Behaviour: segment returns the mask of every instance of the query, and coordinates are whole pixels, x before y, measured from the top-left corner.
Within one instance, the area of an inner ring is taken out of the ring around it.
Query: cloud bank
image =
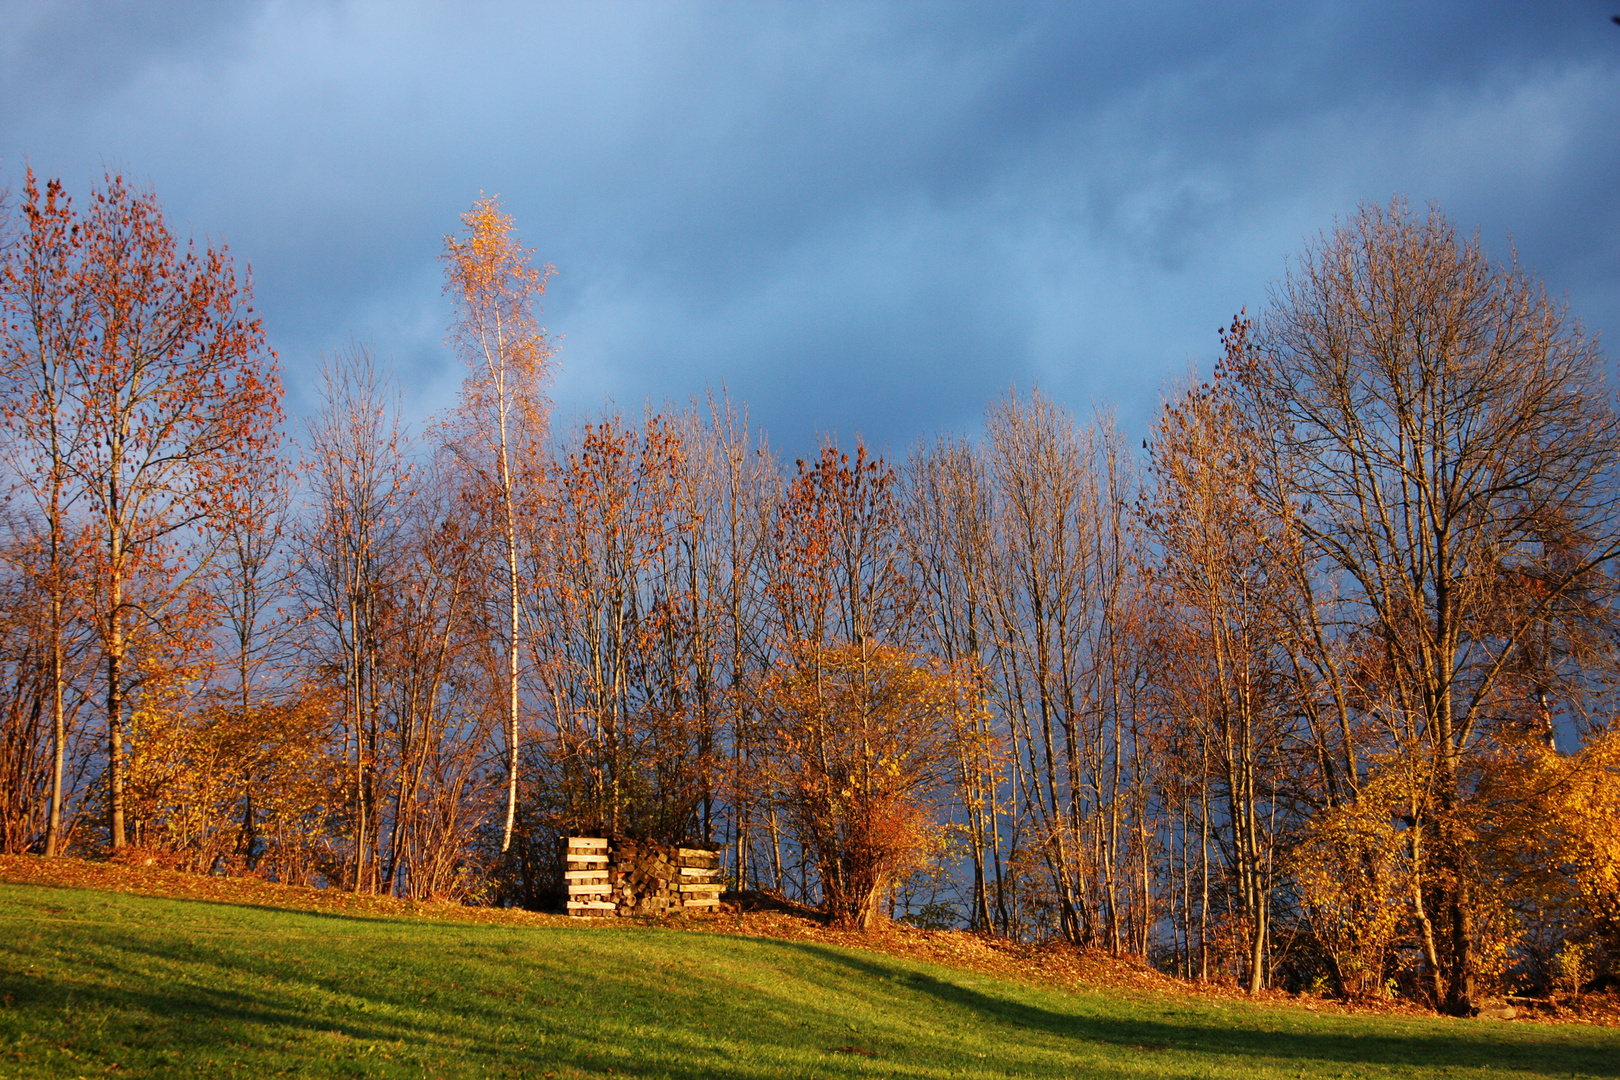
[[[823,433],[860,434],[895,451],[941,430],[971,430],[994,395],[1037,383],[1080,412],[1107,401],[1133,433],[1145,433],[1164,385],[1215,354],[1215,330],[1239,308],[1261,309],[1290,252],[1365,201],[1436,202],[1499,257],[1515,249],[1593,331],[1620,329],[1620,34],[1607,5],[1195,4],[503,4],[297,3],[161,5],[62,2],[9,7],[0,30],[0,167],[14,179],[25,162],[82,193],[108,167],[152,182],[178,226],[226,242],[253,270],[258,300],[300,413],[318,359],[358,336],[394,362],[410,411],[422,418],[451,403],[461,373],[445,345],[438,249],[479,191],[499,193],[525,241],[556,268],[544,322],[563,339],[556,395],[562,415],[728,388],[789,453],[805,453]]]

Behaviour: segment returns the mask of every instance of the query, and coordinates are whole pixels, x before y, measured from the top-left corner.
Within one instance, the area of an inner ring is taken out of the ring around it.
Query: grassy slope
[[[400,916],[380,918],[27,885],[0,885],[0,1076],[159,1075],[512,1076],[825,1077],[862,1076],[1202,1077],[1429,1076],[1620,1077],[1620,1032],[1612,1028],[1337,1015],[1151,995],[1076,994],[829,945],[655,929],[456,924]]]

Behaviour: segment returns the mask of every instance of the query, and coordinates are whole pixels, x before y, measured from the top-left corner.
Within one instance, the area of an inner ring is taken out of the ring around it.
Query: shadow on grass
[[[433,1075],[474,1076],[604,1075],[666,1076],[674,1080],[767,1080],[784,1075],[867,1076],[862,1063],[787,1045],[745,1050],[737,1057],[716,1045],[702,1049],[668,1038],[617,1046],[580,1038],[577,1025],[565,1022],[544,1034],[569,1036],[563,1045],[541,1046],[531,1008],[469,1005],[464,999],[422,1008],[416,1017],[382,1017],[297,1001],[294,988],[268,995],[195,983],[138,989],[81,981],[45,984],[0,973],[0,1033],[7,1029],[8,1012],[31,1018],[23,1024],[42,1044],[67,1047],[105,1067],[138,1073],[151,1068],[207,1076],[211,1061],[242,1060],[244,1049],[262,1055],[261,1074],[295,1071],[299,1075],[356,1075],[363,1059],[365,1075],[421,1075],[411,1062],[440,1062]],[[392,1072],[386,1071],[374,1052],[380,1047],[393,1053]],[[384,996],[351,992],[375,1005],[391,1004]],[[103,968],[103,976],[127,978],[130,973]],[[505,1021],[510,1037],[489,1035]],[[773,1048],[788,1057],[767,1060]]]
[[[782,949],[796,951],[873,979],[900,979],[902,986],[1005,1028],[1100,1044],[1154,1047],[1244,1058],[1285,1059],[1299,1063],[1383,1065],[1393,1067],[1509,1068],[1533,1075],[1566,1076],[1573,1070],[1601,1077],[1620,1077],[1620,1035],[1606,1030],[1499,1025],[1490,1021],[1434,1019],[1427,1024],[1453,1027],[1455,1032],[1377,1032],[1380,1019],[1312,1016],[1309,1022],[1329,1029],[1309,1032],[1246,1029],[1217,1022],[1215,1017],[1187,1022],[1049,1010],[1005,997],[992,996],[955,982],[815,943],[775,942]],[[1189,1003],[1189,1011],[1204,1012],[1207,1007]],[[1586,1045],[1574,1045],[1575,1030]]]
[[[0,1012],[0,1027],[54,1029],[111,1057],[126,1050],[200,1057],[251,1045],[273,1065],[363,1054],[367,1044],[388,1044],[404,1057],[460,1059],[451,1073],[534,1075],[563,1066],[581,1072],[743,1080],[785,1075],[857,1076],[879,1067],[904,1075],[1012,1069],[1031,1076],[1070,1076],[1065,1049],[1087,1056],[1086,1076],[1143,1076],[1140,1047],[1165,1047],[1153,1056],[1162,1076],[1197,1074],[1199,1067],[1335,1073],[1352,1064],[1408,1069],[1491,1067],[1544,1077],[1571,1073],[1620,1078],[1620,1036],[1613,1032],[1458,1021],[1423,1022],[1419,1032],[1393,1030],[1393,1022],[1351,1017],[1288,1017],[1286,1011],[1233,1009],[1229,1019],[1202,1003],[1165,1001],[1187,1019],[1152,1015],[1165,1009],[1084,997],[1040,999],[1016,983],[988,993],[915,964],[820,944],[718,935],[661,935],[643,942],[644,955],[607,962],[541,949],[548,963],[493,955],[449,939],[397,952],[405,972],[387,966],[395,935],[371,932],[397,919],[207,901],[152,899],[156,902],[202,903],[342,921],[355,927],[352,943],[369,951],[320,957],[308,969],[258,951],[279,948],[280,933],[258,931],[249,951],[208,938],[210,926],[174,925],[150,935],[150,927],[131,925],[118,934],[58,943],[84,955],[52,957],[63,978],[43,979],[0,970],[0,993],[12,999]],[[864,1038],[846,1033],[844,1008],[832,1002],[790,1010],[767,993],[750,997],[719,981],[704,995],[647,1003],[661,992],[650,980],[666,943],[685,955],[744,949],[809,987],[858,993],[901,1017],[909,995],[932,1000],[947,1022],[1007,1050],[1001,1061],[973,1061],[945,1046],[898,1050],[880,1064],[831,1050]],[[483,938],[499,952],[522,927],[411,922],[404,925]],[[159,984],[150,973],[154,964],[196,974]],[[1236,1026],[1242,1020],[1285,1029],[1295,1022],[1313,1030],[1254,1030]],[[573,1000],[557,1008],[542,996],[560,988]],[[546,927],[555,941],[590,931]],[[244,988],[246,975],[269,980],[260,993]],[[619,1016],[615,1001],[621,993],[638,999]],[[109,1030],[90,1033],[86,1018],[98,1016]],[[1098,1050],[1119,1061],[1095,1061]]]

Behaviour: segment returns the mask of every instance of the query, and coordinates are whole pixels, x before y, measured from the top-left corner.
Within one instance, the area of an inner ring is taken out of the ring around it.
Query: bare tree
[[[1034,849],[1047,868],[1056,897],[1060,931],[1073,942],[1093,944],[1099,927],[1090,894],[1094,881],[1081,845],[1096,789],[1086,775],[1091,639],[1103,586],[1094,563],[1094,531],[1102,517],[1094,460],[1094,434],[1077,429],[1070,414],[1038,393],[1025,402],[1011,396],[991,407],[987,426],[988,458],[997,496],[995,569],[993,580],[997,646],[994,663],[998,704],[1006,718],[1018,757],[1015,774]]]
[[[920,609],[926,641],[948,663],[966,665],[978,675],[980,696],[989,699],[989,662],[995,639],[994,613],[989,592],[994,545],[994,485],[982,457],[965,440],[945,439],[913,453],[907,464],[902,526],[914,576],[921,594]],[[956,741],[958,794],[967,820],[972,870],[971,925],[983,931],[1007,928],[1002,842],[1003,782],[1001,760],[1004,744],[991,713],[983,709],[972,714],[977,727]]]
[[[1169,740],[1186,740],[1196,751],[1171,760],[1169,769],[1203,790],[1200,808],[1216,803],[1215,827],[1231,875],[1235,921],[1243,939],[1242,971],[1249,994],[1262,989],[1268,967],[1279,757],[1288,732],[1294,686],[1288,655],[1287,613],[1295,606],[1292,532],[1256,495],[1257,437],[1235,399],[1225,365],[1213,379],[1165,406],[1152,443],[1150,479],[1142,517],[1156,548],[1148,567],[1154,586],[1154,682]],[[1247,348],[1249,324],[1236,319],[1227,338],[1229,356],[1241,361]]]
[[[378,736],[381,723],[383,676],[380,663],[403,519],[411,488],[407,438],[401,428],[397,403],[368,346],[355,346],[322,366],[320,412],[308,422],[309,450],[314,462],[308,478],[312,516],[300,538],[305,560],[303,583],[310,606],[329,636],[315,645],[317,666],[340,673],[344,691],[343,717],[351,770],[349,786],[354,868],[351,884],[356,891],[376,886]]]
[[[495,719],[487,707],[489,687],[501,683],[489,609],[477,602],[473,585],[490,565],[478,559],[478,514],[470,513],[458,482],[467,480],[460,466],[441,457],[422,466],[421,490],[403,514],[395,592],[390,602],[390,632],[383,644],[385,727],[392,740],[393,796],[382,879],[391,891],[416,897],[441,895],[453,888],[452,867],[468,846],[474,824],[490,807],[491,792],[479,781],[491,764],[490,736]]]
[[[260,465],[281,421],[279,376],[251,303],[251,285],[238,278],[225,248],[182,248],[167,228],[155,193],[132,190],[120,177],[110,177],[93,195],[83,220],[86,347],[75,354],[70,386],[86,430],[72,468],[90,503],[98,537],[97,620],[106,662],[109,834],[113,849],[125,846],[123,797],[124,727],[135,650],[143,633],[161,637],[164,649],[172,648],[185,624],[196,616],[197,580],[213,553],[211,530],[235,513],[240,476]]]
[[[758,885],[758,855],[753,846],[762,836],[756,814],[772,821],[773,807],[761,782],[756,760],[760,734],[749,681],[770,665],[766,590],[762,588],[768,562],[772,512],[779,499],[781,483],[777,465],[762,437],[749,426],[747,415],[727,398],[713,396],[685,411],[677,420],[685,450],[678,490],[685,526],[677,532],[677,544],[687,552],[692,610],[700,643],[693,651],[695,663],[707,667],[693,682],[701,700],[700,739],[729,742],[730,759],[724,784],[716,783],[715,799],[725,799],[730,813],[732,871],[740,889],[751,879]],[[773,847],[773,870],[780,862]]]
[[[1318,559],[1347,582],[1338,600],[1356,611],[1353,621],[1375,644],[1384,690],[1367,703],[1420,782],[1411,810],[1410,838],[1428,844],[1435,872],[1422,890],[1435,900],[1439,928],[1418,908],[1436,995],[1452,1011],[1466,1010],[1475,996],[1475,882],[1465,824],[1470,759],[1488,735],[1507,675],[1538,626],[1574,592],[1592,587],[1620,549],[1614,470],[1620,435],[1594,341],[1515,263],[1493,264],[1475,238],[1462,238],[1436,208],[1420,216],[1398,199],[1389,208],[1367,207],[1307,248],[1279,288],[1263,322],[1260,354],[1240,376],[1256,428],[1269,437],[1261,488],[1278,515],[1295,518]]]

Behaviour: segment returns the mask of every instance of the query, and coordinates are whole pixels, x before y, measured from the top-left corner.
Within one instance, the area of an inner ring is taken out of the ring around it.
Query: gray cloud
[[[153,181],[176,223],[225,240],[253,266],[261,305],[297,392],[316,357],[360,335],[394,358],[412,408],[421,415],[448,404],[460,375],[445,349],[436,251],[479,190],[501,193],[525,240],[557,268],[545,321],[565,337],[556,396],[563,411],[689,395],[724,382],[789,449],[803,451],[821,430],[860,431],[899,450],[918,435],[974,425],[988,397],[1036,380],[1082,411],[1103,397],[1140,430],[1164,382],[1214,352],[1214,330],[1240,306],[1260,307],[1287,254],[1362,201],[1434,200],[1501,254],[1511,233],[1523,257],[1594,328],[1616,327],[1620,251],[1613,189],[1620,156],[1620,31],[1596,2],[1561,5],[803,5],[270,4],[238,6],[20,5],[0,39],[0,151],[13,174],[24,157],[82,192],[106,163]]]

